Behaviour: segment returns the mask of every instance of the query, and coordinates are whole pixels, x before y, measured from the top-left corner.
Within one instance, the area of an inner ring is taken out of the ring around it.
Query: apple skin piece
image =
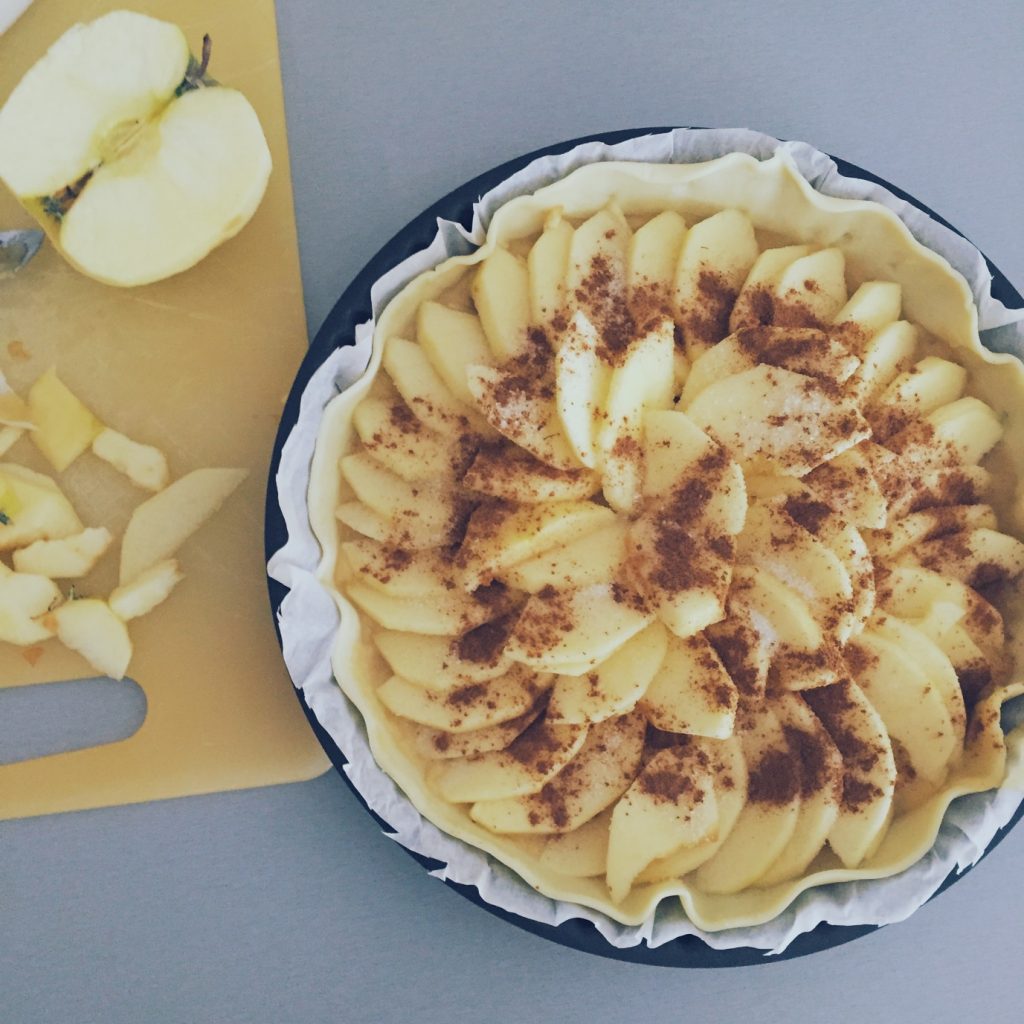
[[[526,263],[499,245],[480,265],[473,280],[471,293],[489,348],[499,363],[514,357],[524,350],[528,343],[527,331],[531,323],[530,276]],[[465,361],[479,363],[487,360],[475,358]]]
[[[801,476],[869,436],[871,431],[854,402],[848,399],[835,397],[819,382],[810,377],[777,367],[760,365],[715,382],[701,392],[686,411],[698,426],[719,440],[737,461],[749,463],[752,471]],[[804,431],[808,422],[815,424],[816,436],[809,440]]]
[[[580,676],[557,676],[546,714],[548,722],[572,724],[596,722],[631,711],[642,698],[665,658],[668,642],[667,630],[658,622],[654,622],[628,640],[614,653],[591,673]]]
[[[828,836],[829,845],[847,868],[856,867],[873,854],[884,837],[892,817],[896,772],[891,743],[884,723],[859,686],[852,680],[836,685],[808,691],[801,695],[832,737],[843,759],[842,797],[837,816]]]
[[[717,838],[718,812],[713,776],[706,766],[713,756],[700,739],[692,739],[684,746],[669,747],[659,751],[652,757],[615,806],[611,818],[608,850],[607,883],[612,900],[618,904],[627,896],[637,876],[654,860],[668,855],[681,847],[696,847]]]
[[[125,622],[148,614],[167,599],[178,583],[184,578],[175,559],[168,559],[150,567],[130,582],[116,588],[108,597],[108,604],[116,616]]]
[[[59,539],[81,533],[84,528],[75,511],[56,483],[49,477],[13,463],[0,463],[0,496],[4,501],[5,517],[9,522],[0,522],[0,551],[23,547],[35,541]]]
[[[545,869],[567,876],[579,878],[591,878],[606,874],[610,823],[614,808],[608,808],[572,832],[552,835],[547,839],[537,861]]]
[[[675,282],[675,299],[686,352],[691,360],[726,336],[732,306],[759,253],[753,227],[748,217],[739,210],[725,209],[692,226],[685,238],[677,266]]]
[[[119,583],[129,583],[150,567],[173,556],[186,540],[215,513],[246,478],[249,472],[243,469],[205,468],[192,471],[136,507],[128,523],[122,542]]]
[[[442,436],[423,424],[403,402],[390,402],[376,398],[366,398],[354,409],[353,422],[357,433],[367,451],[391,472],[409,482],[445,478],[451,474],[451,449]]]
[[[63,599],[61,593],[52,580],[45,576],[9,571],[5,567],[0,573],[0,641],[20,646],[27,646],[39,643],[53,636],[54,628],[47,620],[47,612]]]
[[[505,750],[444,761],[430,775],[431,784],[443,799],[455,803],[473,803],[479,801],[504,799],[536,793],[572,760],[584,743],[588,732],[588,725],[551,724],[546,718],[540,718],[519,735]]]
[[[378,630],[373,639],[378,649],[395,674],[425,688],[445,692],[473,683],[489,681],[506,674],[514,664],[500,649],[484,660],[470,660],[460,656],[459,636],[429,636],[400,631]]]
[[[683,846],[667,856],[655,860],[639,874],[637,881],[643,884],[683,878],[712,857],[728,838],[746,803],[748,782],[747,765],[739,737],[734,734],[726,739],[718,740],[703,739],[702,746],[711,753],[711,764],[717,808],[717,837],[694,846]]]
[[[420,304],[417,319],[417,340],[437,373],[457,399],[467,405],[473,405],[474,398],[467,384],[466,366],[490,363],[491,352],[479,318],[471,313],[456,310],[433,301]]]
[[[562,308],[565,302],[565,284],[569,259],[574,233],[574,227],[556,210],[548,215],[543,231],[531,248],[527,258],[529,278],[531,320],[538,324],[548,324]]]
[[[714,648],[703,633],[684,639],[671,635],[662,662],[640,701],[639,707],[652,725],[664,731],[722,739],[732,736],[738,702],[737,688]]]
[[[539,669],[566,674],[581,674],[592,669],[613,655],[620,646],[647,626],[654,619],[651,613],[634,606],[628,595],[621,595],[613,585],[599,584],[575,590],[554,590],[549,594],[543,591],[530,598],[515,625],[506,650],[513,660]]]
[[[737,720],[737,733],[741,741],[748,768],[747,800],[726,840],[710,859],[706,860],[696,872],[696,885],[706,893],[723,894],[736,893],[756,883],[770,868],[786,848],[793,836],[800,816],[801,794],[801,770],[799,760],[793,756],[782,723],[767,702],[754,714],[741,714]]]
[[[156,447],[139,443],[112,429],[104,428],[92,441],[92,452],[124,475],[139,488],[156,493],[166,487],[171,477],[166,458]]]
[[[132,645],[125,623],[114,614],[107,603],[98,599],[81,599],[67,602],[53,611],[50,616],[54,621],[56,634],[63,645],[80,654],[98,672],[118,681],[124,677],[132,656]]]
[[[801,876],[824,846],[838,818],[843,789],[844,769],[842,756],[829,734],[801,697],[795,694],[781,694],[771,699],[772,708],[778,716],[793,752],[801,762],[801,799],[799,816],[792,838],[768,870],[756,883],[760,887],[769,887]]]
[[[105,158],[127,125],[145,123],[172,99],[189,66],[190,54],[186,37],[178,26],[129,11],[116,11],[89,23],[75,25],[61,36],[21,80],[0,110],[0,176],[19,199],[48,196],[75,182]]]
[[[503,834],[551,834],[572,832],[613,804],[627,789],[640,769],[646,724],[642,716],[635,713],[613,718],[592,727],[583,746],[574,759],[536,794],[504,800],[479,802],[471,806],[470,814],[474,821],[491,831]]]
[[[82,533],[57,540],[40,540],[13,552],[13,563],[16,571],[46,576],[55,579],[78,579],[88,574],[109,548],[113,540],[111,533],[105,527],[85,529]]]
[[[34,443],[57,472],[62,472],[87,449],[104,427],[93,414],[66,386],[51,366],[30,388],[27,401],[36,429],[29,434]]]
[[[500,725],[522,716],[534,706],[539,695],[548,684],[550,677],[540,676],[518,666],[514,666],[507,674],[490,681],[471,684],[445,693],[429,690],[394,675],[377,689],[377,696],[388,710],[398,716],[433,729],[460,734]]]
[[[774,320],[774,291],[781,275],[794,262],[811,253],[811,247],[803,244],[768,249],[761,252],[751,267],[732,309],[729,322],[729,332],[733,333],[744,327],[757,327],[766,321],[765,313],[770,312]]]

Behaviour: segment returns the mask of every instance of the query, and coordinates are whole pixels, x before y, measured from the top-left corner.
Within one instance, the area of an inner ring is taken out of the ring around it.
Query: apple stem
[[[212,38],[207,32],[203,37],[201,55],[201,62],[196,77],[202,79],[207,70],[211,54],[212,46]]]

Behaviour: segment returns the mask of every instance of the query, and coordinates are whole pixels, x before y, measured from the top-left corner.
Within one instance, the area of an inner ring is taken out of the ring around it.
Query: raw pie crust
[[[1011,582],[1024,567],[1017,489],[1024,451],[1004,439],[1022,437],[1024,367],[982,348],[967,283],[881,205],[819,195],[781,154],[763,162],[737,154],[696,165],[594,164],[498,210],[481,249],[416,277],[383,311],[366,375],[327,407],[314,460],[308,507],[323,553],[320,576],[340,607],[333,675],[364,717],[374,757],[429,821],[504,862],[545,895],[598,909],[623,924],[640,924],[665,897],[678,897],[691,921],[709,931],[769,921],[809,886],[896,874],[928,852],[951,799],[1001,785],[1007,768],[1000,704],[1023,690],[1013,646],[1021,611]]]

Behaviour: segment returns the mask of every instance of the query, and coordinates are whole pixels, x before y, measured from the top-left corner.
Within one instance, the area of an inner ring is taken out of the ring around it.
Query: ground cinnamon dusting
[[[779,805],[787,804],[796,797],[800,790],[801,785],[798,760],[789,752],[780,750],[768,750],[750,772],[748,783],[748,797],[752,802]]]

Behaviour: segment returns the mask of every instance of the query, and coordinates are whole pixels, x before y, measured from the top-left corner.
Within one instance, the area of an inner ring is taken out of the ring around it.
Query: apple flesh
[[[112,285],[135,286],[166,278],[190,267],[248,223],[263,197],[271,168],[270,152],[256,113],[242,93],[211,83],[205,76],[205,64],[193,60],[184,33],[174,25],[129,11],[115,11],[90,23],[75,25],[30,69],[0,110],[0,177],[43,226],[64,256],[83,273]]]

